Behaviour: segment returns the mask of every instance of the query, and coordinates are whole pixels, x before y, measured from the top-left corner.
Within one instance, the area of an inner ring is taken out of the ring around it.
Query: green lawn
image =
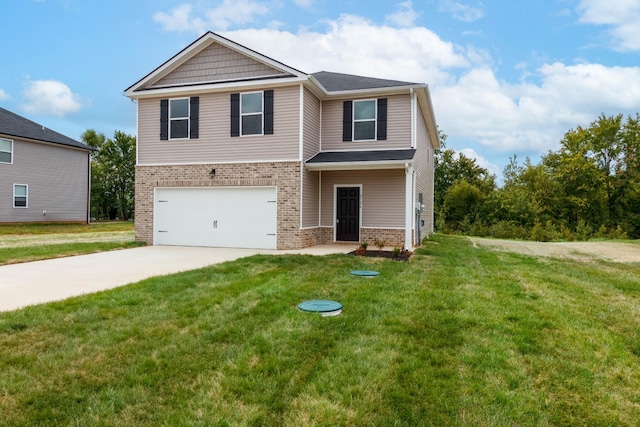
[[[34,223],[12,224],[0,224],[0,235],[26,235],[41,234],[64,233],[108,232],[111,231],[132,231],[135,224],[131,221],[113,221],[111,222],[97,222],[88,224],[66,223]]]
[[[463,237],[438,236],[408,263],[347,256],[257,256],[181,274],[151,279],[112,291],[0,314],[0,425],[159,425],[212,426],[398,426],[445,425],[516,426],[565,425],[604,426],[637,425],[640,415],[640,266],[536,258],[475,248]],[[310,299],[332,299],[344,303],[344,314],[329,319],[297,311],[297,303]],[[382,274],[376,279],[350,277],[352,269],[376,269]]]

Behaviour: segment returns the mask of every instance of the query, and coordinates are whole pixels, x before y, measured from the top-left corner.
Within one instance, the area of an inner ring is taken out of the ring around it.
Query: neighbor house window
[[[273,106],[274,90],[266,90],[268,91],[257,92],[239,93],[231,94],[231,137],[242,136],[273,134]]]
[[[194,139],[199,137],[199,97],[192,97],[190,98],[162,99],[160,102],[160,140],[177,139]]]
[[[14,194],[13,199],[14,197],[13,208],[28,208],[28,186],[21,184],[14,184]]]
[[[343,141],[364,141],[387,140],[387,98],[381,98],[379,99],[343,101]]]
[[[11,164],[13,159],[13,140],[0,139],[0,163],[7,163]]]

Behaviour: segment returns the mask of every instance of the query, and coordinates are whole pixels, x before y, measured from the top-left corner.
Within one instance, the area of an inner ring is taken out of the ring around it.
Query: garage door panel
[[[154,238],[155,244],[164,245],[206,246],[219,247],[276,249],[277,212],[276,189],[272,187],[226,188],[156,188]]]

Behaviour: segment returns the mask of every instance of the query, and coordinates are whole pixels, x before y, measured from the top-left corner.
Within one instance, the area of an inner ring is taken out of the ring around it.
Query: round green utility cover
[[[370,277],[375,277],[380,275],[380,273],[376,271],[362,270],[355,270],[350,272],[350,274],[355,276]]]
[[[311,301],[306,301],[299,304],[298,307],[300,310],[310,312],[317,312],[322,314],[322,316],[332,316],[340,314],[342,310],[343,305],[338,302],[327,300],[309,300]]]

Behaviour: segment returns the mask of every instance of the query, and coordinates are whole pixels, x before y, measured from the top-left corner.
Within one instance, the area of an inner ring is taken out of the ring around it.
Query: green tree
[[[114,219],[118,217],[123,220],[127,220],[131,218],[133,211],[134,193],[136,138],[120,131],[115,131],[113,139],[108,139],[101,133],[97,133],[92,128],[83,133],[81,137],[84,142],[98,150],[92,154],[92,199],[91,204],[93,216],[97,218]]]

